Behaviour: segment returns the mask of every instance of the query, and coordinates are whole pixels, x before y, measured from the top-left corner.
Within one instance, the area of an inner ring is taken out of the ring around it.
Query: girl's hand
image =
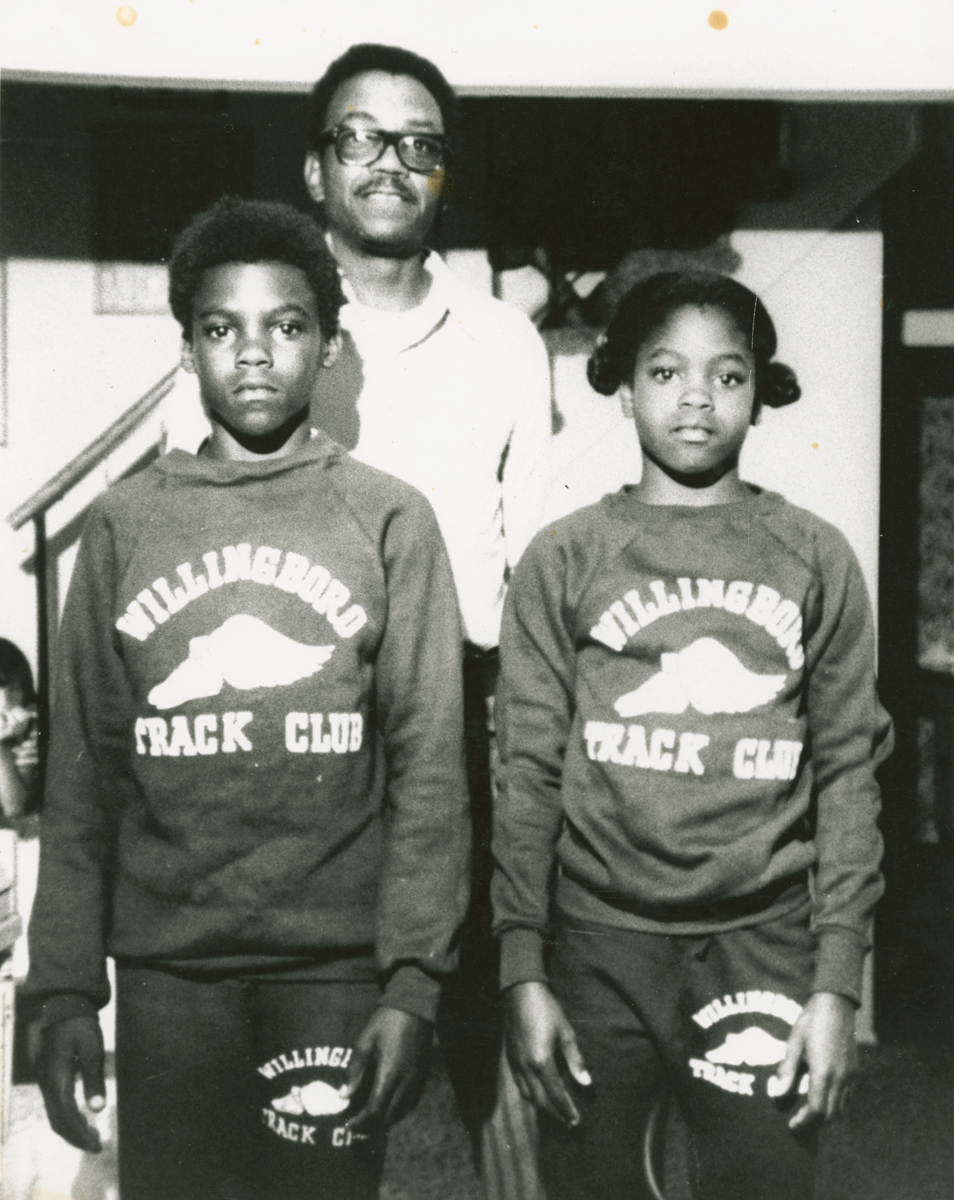
[[[837,994],[821,992],[812,995],[793,1027],[786,1053],[775,1078],[772,1094],[779,1096],[789,1093],[795,1084],[802,1064],[807,1068],[808,1080],[807,1099],[790,1120],[789,1127],[794,1130],[816,1121],[830,1118],[843,1109],[850,1081],[857,1068],[857,1051],[855,1039],[855,1007],[848,999]]]
[[[549,988],[542,982],[528,982],[509,987],[504,994],[506,1019],[506,1042],[508,1055],[518,1087],[524,1098],[546,1111],[572,1129],[580,1123],[580,1116],[562,1076],[557,1052],[574,1080],[582,1086],[590,1086],[591,1078],[585,1067],[573,1029]]]

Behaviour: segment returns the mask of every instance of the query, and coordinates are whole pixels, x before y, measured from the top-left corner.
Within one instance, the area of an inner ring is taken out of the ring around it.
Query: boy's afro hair
[[[194,218],[175,241],[169,263],[169,303],[188,341],[192,336],[193,303],[207,269],[224,264],[275,262],[301,268],[314,293],[321,332],[325,340],[335,336],[339,328],[339,310],[345,300],[336,263],[313,219],[282,203],[253,201],[227,196]]]

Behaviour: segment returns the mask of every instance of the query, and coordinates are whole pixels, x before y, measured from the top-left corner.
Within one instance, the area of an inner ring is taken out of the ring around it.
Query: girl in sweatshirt
[[[502,791],[495,820],[495,928],[500,938],[510,1057],[520,1088],[542,1111],[541,1159],[549,1200],[592,1195],[619,1199],[646,1196],[640,1135],[659,1089],[667,1084],[679,1101],[689,1132],[690,1170],[697,1198],[802,1200],[812,1194],[816,1128],[841,1107],[854,1063],[854,1021],[873,906],[882,892],[876,767],[890,749],[890,723],[875,694],[873,618],[859,567],[842,534],[815,516],[739,479],[738,456],[764,405],[781,406],[800,396],[793,371],[776,361],[774,324],[758,298],[731,278],[676,272],[646,279],[629,294],[589,361],[589,379],[597,392],[620,395],[624,413],[635,421],[642,454],[642,480],[538,534],[514,575],[504,616],[498,712]]]

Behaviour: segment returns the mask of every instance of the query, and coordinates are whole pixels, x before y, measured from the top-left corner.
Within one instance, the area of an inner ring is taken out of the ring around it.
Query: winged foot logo
[[[621,717],[630,718],[649,713],[681,714],[691,707],[703,714],[748,712],[775,699],[785,683],[786,675],[761,675],[747,669],[736,655],[714,638],[702,637],[678,652],[661,654],[661,670],[633,691],[620,697],[613,706]]]
[[[335,646],[314,646],[298,642],[271,628],[267,623],[247,614],[235,614],[207,636],[194,637],[190,640],[188,657],[147,694],[149,703],[159,710],[174,708],[190,700],[218,695],[226,682],[238,690],[286,686],[317,673],[331,658]]]
[[[704,1058],[690,1057],[689,1064],[693,1076],[732,1094],[754,1097],[755,1070],[777,1066],[783,1061],[787,1048],[787,1042],[774,1036],[759,1025],[753,1023],[738,1031],[728,1031],[717,1047],[706,1052]],[[786,996],[768,991],[753,990],[724,996],[709,1003],[693,1015],[693,1020],[702,1028],[708,1030],[727,1018],[744,1013],[760,1013],[774,1018],[789,1026],[793,1025],[801,1011],[801,1006]],[[777,1077],[773,1075],[766,1081],[765,1092],[771,1099],[780,1095]],[[809,1078],[805,1073],[799,1081],[798,1091],[803,1094],[808,1091]]]
[[[315,1117],[336,1115],[348,1107],[350,1100],[342,1097],[339,1090],[320,1080],[316,1080],[302,1087],[293,1086],[287,1094],[271,1101],[272,1106],[277,1112],[295,1115],[305,1114]]]
[[[781,1062],[785,1055],[786,1043],[774,1037],[758,1026],[750,1026],[740,1033],[729,1032],[721,1046],[706,1053],[705,1057],[709,1062],[734,1066],[748,1065],[753,1067],[770,1066]]]
[[[367,1140],[368,1135],[350,1129],[347,1123],[326,1122],[321,1119],[338,1117],[348,1109],[351,1099],[342,1094],[342,1089],[321,1079],[313,1079],[303,1084],[286,1084],[287,1089],[261,1110],[263,1124],[273,1133],[285,1141],[301,1146],[315,1147],[326,1140],[335,1149],[344,1149],[355,1143]],[[326,1045],[294,1049],[276,1056],[258,1067],[259,1074],[268,1081],[277,1080],[287,1072],[323,1067],[345,1071],[352,1056],[352,1048]]]

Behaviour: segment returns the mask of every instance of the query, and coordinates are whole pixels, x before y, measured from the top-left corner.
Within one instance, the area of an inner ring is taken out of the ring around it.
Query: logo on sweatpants
[[[335,1115],[347,1108],[350,1100],[342,1096],[340,1090],[335,1088],[321,1080],[316,1080],[303,1087],[293,1086],[287,1094],[272,1100],[271,1105],[277,1112],[295,1115],[307,1114],[314,1117]]]
[[[718,1064],[737,1066],[747,1065],[753,1067],[776,1065],[784,1058],[786,1043],[774,1037],[758,1026],[750,1026],[740,1033],[728,1033],[724,1042],[720,1047],[706,1053],[707,1061]]]
[[[316,1140],[327,1140],[334,1148],[343,1148],[355,1142],[366,1140],[366,1135],[354,1133],[344,1124],[328,1129],[328,1119],[336,1117],[348,1110],[350,1100],[341,1094],[346,1068],[352,1056],[350,1047],[310,1046],[301,1050],[296,1048],[279,1054],[257,1068],[259,1075],[270,1082],[277,1082],[282,1091],[261,1109],[263,1123],[280,1139],[303,1146],[316,1146]],[[322,1070],[323,1074],[333,1071],[339,1076],[335,1082],[314,1077],[316,1068]]]
[[[705,1031],[713,1030],[719,1034],[720,1043],[700,1057],[690,1057],[689,1063],[693,1076],[725,1091],[743,1096],[755,1096],[754,1087],[761,1070],[778,1066],[785,1057],[787,1042],[751,1020],[750,1014],[758,1014],[770,1019],[771,1023],[790,1030],[801,1011],[801,1005],[782,994],[767,991],[753,990],[725,996],[710,1002],[692,1016],[695,1023]],[[716,1029],[724,1021],[741,1016],[745,1018],[744,1027],[738,1030]],[[780,1094],[774,1071],[765,1082],[766,1093],[771,1097]],[[805,1093],[808,1089],[808,1075],[802,1075],[798,1091]]]

